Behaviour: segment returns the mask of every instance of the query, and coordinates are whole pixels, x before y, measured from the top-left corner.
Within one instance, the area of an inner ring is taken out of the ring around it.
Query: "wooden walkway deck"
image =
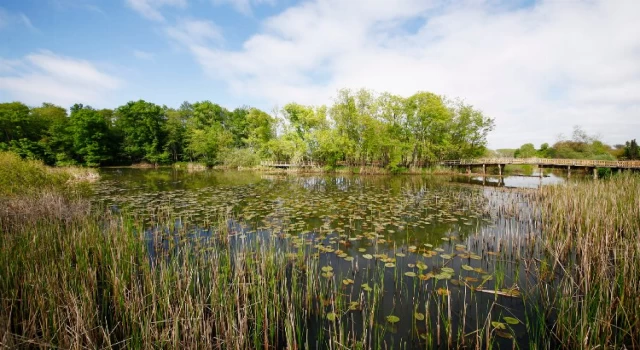
[[[564,168],[569,167],[600,168],[631,169],[640,169],[640,161],[616,161],[594,160],[562,159],[534,158],[481,158],[477,159],[447,160],[439,164],[446,166],[456,166],[509,165],[513,164],[520,165],[533,165],[545,167],[559,167]]]
[[[565,159],[531,158],[480,158],[474,159],[446,160],[434,163],[441,166],[456,167],[467,167],[467,173],[471,174],[471,167],[482,167],[482,173],[485,175],[488,167],[498,167],[498,175],[502,176],[502,171],[506,165],[532,165],[541,168],[559,168],[566,169],[570,177],[572,169],[582,169],[586,171],[592,171],[594,178],[597,178],[597,168],[605,168],[616,169],[620,171],[627,169],[632,170],[640,170],[640,161],[617,161],[595,160]],[[283,162],[265,161],[260,164],[265,167],[269,167],[285,169],[290,168],[299,168],[316,167],[320,165],[314,162],[289,163]],[[374,162],[367,166],[377,166]],[[542,176],[542,171],[539,175]]]
[[[559,168],[566,169],[570,178],[572,169],[582,169],[587,172],[592,171],[595,180],[598,176],[597,168],[607,168],[620,171],[627,169],[630,170],[640,170],[640,161],[616,161],[594,160],[564,159],[532,158],[480,158],[476,159],[448,160],[440,162],[440,165],[454,167],[466,167],[469,174],[471,173],[471,168],[482,166],[483,170],[483,174],[486,174],[487,167],[497,166],[499,175],[502,176],[502,171],[505,165],[533,165],[539,168]],[[541,170],[538,175],[543,175]]]
[[[261,166],[265,167],[282,168],[280,169],[292,168],[296,168],[315,167],[319,165],[314,162],[309,162],[291,163],[283,162],[267,161],[263,161],[262,163],[261,161]]]

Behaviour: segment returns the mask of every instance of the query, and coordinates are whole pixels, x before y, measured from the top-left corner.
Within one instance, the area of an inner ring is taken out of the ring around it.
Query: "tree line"
[[[421,166],[438,160],[476,157],[485,154],[488,134],[494,127],[494,121],[465,102],[426,92],[419,92],[406,98],[388,93],[376,93],[367,89],[355,90],[339,90],[331,106],[312,106],[290,103],[270,114],[254,107],[239,107],[231,111],[211,101],[185,102],[176,109],[141,100],[133,101],[113,109],[97,109],[81,104],[74,104],[70,110],[48,103],[33,108],[19,102],[0,103],[0,150],[12,151],[25,158],[41,160],[50,165],[80,165],[95,166],[142,163],[165,164],[183,161],[201,162],[210,165],[252,166],[263,160],[287,162],[311,161],[326,166],[335,166],[340,162],[351,165],[372,164],[393,169],[402,167]]]
[[[635,139],[628,141],[624,144],[619,144],[611,146],[601,141],[597,135],[590,135],[579,126],[575,126],[571,137],[559,136],[557,141],[552,145],[544,143],[537,149],[533,143],[526,143],[516,149],[498,149],[494,151],[494,156],[503,157],[528,158],[534,157],[543,158],[572,159],[607,160],[636,160],[640,159],[640,150]]]

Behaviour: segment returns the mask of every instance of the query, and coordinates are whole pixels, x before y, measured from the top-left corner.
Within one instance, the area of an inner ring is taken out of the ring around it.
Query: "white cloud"
[[[161,13],[159,9],[163,7],[174,7],[183,8],[187,6],[187,0],[126,0],[127,5],[131,8],[139,13],[146,18],[151,20],[158,21],[164,21],[165,19]]]
[[[261,30],[245,41],[240,50],[227,50],[218,43],[204,43],[173,35],[173,39],[183,43],[210,76],[225,81],[235,94],[259,98],[266,104],[282,104],[293,100],[305,103],[330,103],[337,89],[363,87],[405,95],[424,90],[462,98],[496,119],[497,129],[490,136],[491,147],[517,146],[527,140],[536,143],[553,142],[558,132],[570,133],[572,125],[581,125],[589,132],[599,132],[607,142],[620,142],[633,137],[640,127],[640,33],[637,29],[637,15],[640,11],[640,2],[633,0],[540,1],[533,6],[519,9],[501,9],[494,1],[352,0],[313,0],[296,5],[275,16],[265,19]]]
[[[213,43],[220,43],[223,38],[220,28],[211,21],[191,19],[180,19],[176,25],[165,29],[167,35],[176,41],[190,47],[206,45]]]
[[[275,0],[212,0],[214,4],[219,5],[226,4],[231,5],[234,9],[243,14],[248,15],[252,14],[252,7],[262,4],[266,4],[273,5],[275,2]]]
[[[30,19],[25,14],[21,13],[13,13],[8,11],[1,7],[0,8],[0,29],[7,27],[14,26],[14,25],[27,27],[31,30],[36,31],[37,29],[33,25]]]
[[[156,56],[152,53],[140,50],[134,50],[133,53],[134,57],[138,58],[137,59],[149,61],[153,60],[155,57]]]
[[[122,86],[121,80],[101,71],[92,62],[74,58],[59,56],[47,51],[36,53],[30,54],[19,60],[0,60],[0,90],[4,90],[12,98],[30,104],[39,104],[43,102],[51,102],[67,106],[77,103],[94,104],[103,104],[106,95],[116,90]]]

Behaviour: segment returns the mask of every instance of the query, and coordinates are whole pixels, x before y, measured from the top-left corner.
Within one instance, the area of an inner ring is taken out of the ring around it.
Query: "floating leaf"
[[[442,273],[443,272],[450,273],[450,274],[454,273],[454,269],[452,268],[446,267],[445,267],[441,268]]]
[[[498,330],[496,330],[495,334],[503,338],[508,339],[513,339],[513,336],[509,333],[504,331]]]
[[[372,259],[374,257],[370,254],[364,254],[363,257],[364,258],[368,260]]]
[[[471,254],[470,257],[472,259],[476,260],[480,260],[483,258],[480,256],[475,254]]]
[[[421,262],[417,262],[419,263],[416,263],[416,267],[420,270],[426,270],[428,268],[427,265]]]
[[[452,255],[446,254],[441,254],[440,257],[442,257],[444,259],[452,259]]]
[[[404,257],[407,256],[403,253],[396,253],[395,255],[399,257]]]
[[[506,323],[512,325],[516,325],[520,323],[520,321],[518,319],[511,317],[506,316],[502,318]]]
[[[390,316],[386,316],[386,319],[388,322],[393,324],[398,322],[400,320],[399,317],[392,315],[388,315]]]
[[[354,280],[350,279],[343,279],[342,283],[345,285],[349,285],[354,283]]]
[[[326,319],[330,321],[334,321],[336,318],[336,314],[332,312],[326,314]]]
[[[415,315],[414,316],[416,320],[421,321],[425,319],[425,315],[422,313],[417,312],[413,314]]]
[[[320,269],[324,272],[328,272],[333,271],[333,267],[329,266],[325,266]]]
[[[355,301],[354,301],[350,303],[348,309],[352,311],[358,310],[359,308],[359,304],[360,306],[359,302]]]
[[[322,273],[321,276],[326,277],[324,278],[329,278],[333,276],[334,275],[333,272],[329,271],[329,272]]]
[[[359,252],[366,252],[366,248],[359,248],[359,250],[358,248]]]
[[[395,264],[390,262],[388,263],[387,264],[386,262],[385,267],[390,268],[396,267],[395,266]]]
[[[437,279],[442,280],[451,279],[452,277],[452,275],[445,273],[441,273],[434,276]]]
[[[354,258],[352,256],[348,256],[344,258],[344,260],[349,262],[354,260]]]
[[[416,277],[416,273],[412,272],[405,272],[404,275],[408,277]]]
[[[506,329],[506,325],[503,323],[496,321],[492,321],[491,323],[494,328],[504,330]]]
[[[425,281],[430,279],[434,277],[435,276],[431,273],[426,273],[428,274],[423,274],[419,275],[420,280],[421,280]]]
[[[436,292],[437,292],[438,295],[445,296],[450,294],[450,291],[448,289],[442,288],[438,288]]]
[[[461,268],[467,271],[473,271],[474,269],[474,268],[468,265],[464,265],[460,266],[463,267]]]

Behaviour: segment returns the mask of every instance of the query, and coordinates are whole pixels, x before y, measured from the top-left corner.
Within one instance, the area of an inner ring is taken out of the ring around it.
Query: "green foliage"
[[[529,143],[523,145],[513,153],[516,158],[527,158],[531,157],[548,158],[573,159],[608,160],[616,160],[614,155],[616,151],[609,146],[600,141],[597,136],[588,134],[578,126],[575,126],[571,140],[561,136],[559,140],[552,146],[546,143],[542,144],[539,150],[536,150],[533,144]]]
[[[528,158],[535,157],[537,153],[537,152],[534,145],[530,143],[528,143],[523,145],[514,152],[514,157],[517,158]]]
[[[636,160],[640,159],[640,148],[637,143],[635,139],[626,142],[624,149],[623,157],[626,159],[631,160]]]
[[[260,156],[250,149],[231,149],[223,155],[223,164],[228,167],[232,168],[236,168],[243,167],[247,168],[256,166],[260,164]]]
[[[143,100],[134,102],[130,102],[116,110],[117,119],[116,124],[123,133],[123,138],[124,150],[133,162],[139,162],[145,160],[153,163],[157,163],[168,156],[162,154],[165,138],[165,111],[159,106]]]
[[[198,159],[206,163],[208,166],[215,165],[221,162],[221,157],[233,142],[233,135],[228,131],[223,129],[221,125],[217,124],[214,124],[203,129],[192,129],[188,131],[187,138],[187,145],[186,150],[191,154],[194,159]]]
[[[493,129],[493,120],[467,104],[428,92],[419,92],[407,98],[386,93],[378,94],[369,90],[346,90],[340,90],[332,106],[308,106],[292,103],[286,105],[273,116],[258,109],[244,106],[231,111],[211,101],[185,102],[176,110],[141,100],[130,102],[113,110],[109,109],[96,110],[82,105],[73,106],[70,118],[62,107],[46,104],[32,109],[19,102],[0,104],[0,150],[10,150],[27,159],[39,159],[48,164],[81,164],[94,166],[108,164],[202,162],[210,166],[223,163],[236,164],[229,161],[234,155],[252,152],[250,163],[255,163],[255,158],[291,162],[311,161],[334,168],[342,164],[355,167],[383,167],[393,172],[406,168],[426,165],[440,160],[477,157],[485,154],[487,133]]]
[[[7,197],[38,193],[50,188],[60,188],[64,186],[71,177],[68,172],[58,171],[54,171],[48,168],[40,161],[28,160],[22,160],[18,155],[8,152],[0,152],[0,197]]]
[[[90,107],[76,104],[71,109],[71,113],[68,130],[71,137],[74,153],[79,157],[79,161],[89,166],[98,166],[103,162],[109,159],[109,154],[107,144],[109,129],[106,121],[100,113]]]

